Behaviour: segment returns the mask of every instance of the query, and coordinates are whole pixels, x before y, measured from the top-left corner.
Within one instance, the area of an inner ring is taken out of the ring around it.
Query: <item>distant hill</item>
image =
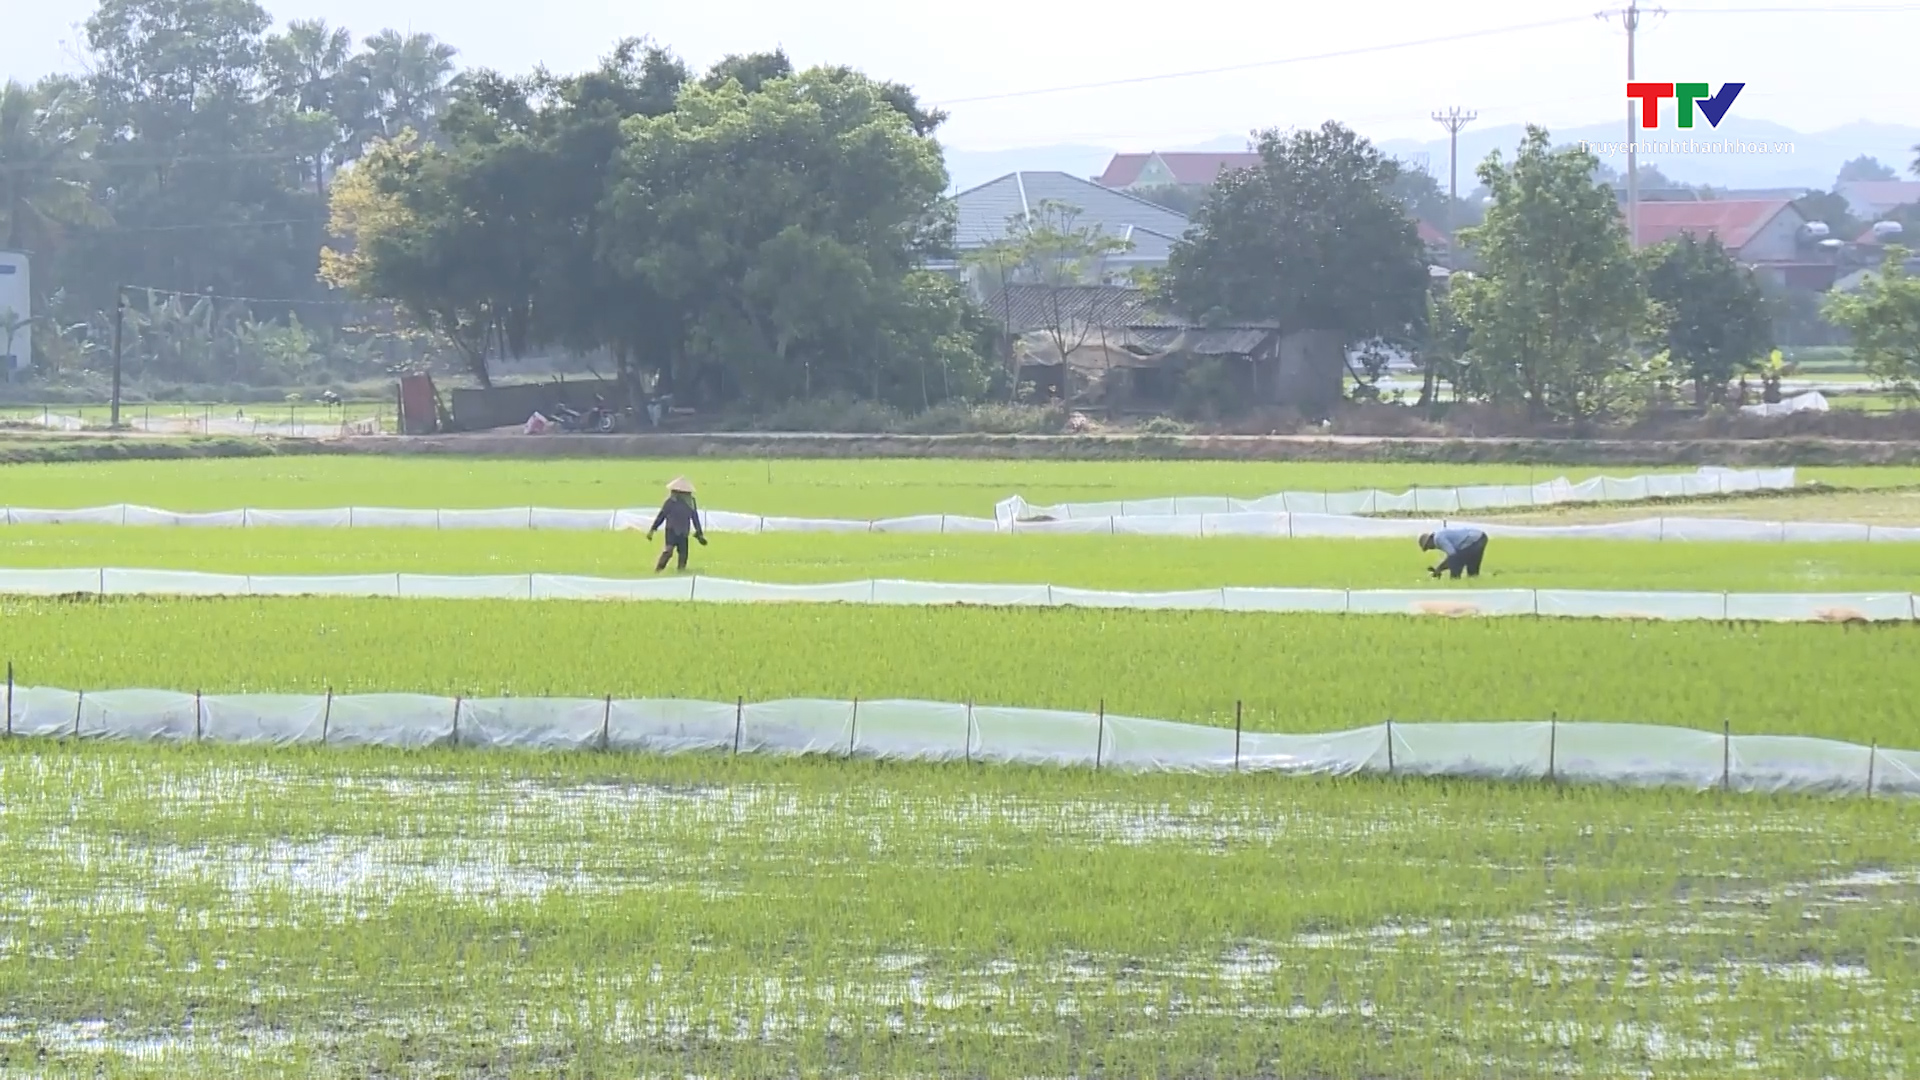
[[[1718,129],[1702,127],[1686,134],[1673,129],[1643,133],[1642,139],[1690,137],[1696,140],[1737,140],[1794,143],[1793,154],[1648,155],[1641,158],[1678,182],[1736,188],[1805,187],[1827,189],[1844,162],[1865,153],[1898,170],[1906,180],[1920,140],[1920,127],[1860,121],[1817,133],[1803,133],[1762,119],[1742,119],[1737,114],[1727,117]],[[1082,145],[1056,145],[992,151],[946,150],[948,166],[956,188],[964,189],[1014,171],[1058,170],[1089,178],[1102,172],[1116,149]],[[1493,149],[1510,156],[1525,131],[1521,124],[1464,129],[1459,144],[1462,189],[1473,186],[1473,169]],[[1433,174],[1445,178],[1448,142],[1442,137],[1431,140],[1385,140],[1379,144],[1384,151],[1406,159],[1425,155]],[[1556,145],[1574,142],[1619,142],[1625,138],[1624,111],[1621,121],[1552,130]],[[1225,136],[1202,144],[1126,148],[1130,150],[1231,151],[1246,148],[1243,136]],[[1619,169],[1625,159],[1608,161]]]

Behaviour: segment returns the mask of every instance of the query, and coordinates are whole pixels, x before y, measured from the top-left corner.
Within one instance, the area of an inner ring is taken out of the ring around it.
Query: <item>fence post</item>
[[[1096,741],[1096,755],[1095,766],[1096,772],[1101,768],[1104,743],[1104,698],[1099,701],[1098,712],[1098,721]]]
[[[450,745],[458,747],[459,731],[458,722],[463,699],[462,695],[456,695],[454,706],[450,739]]]
[[[600,748],[604,753],[610,749],[610,728],[611,694],[609,693],[605,698],[603,714],[603,725],[601,735],[601,744]]]
[[[740,749],[742,731],[744,704],[744,696],[739,696],[736,703],[736,727],[732,753],[737,756]]]
[[[1394,773],[1395,767],[1393,739],[1393,722],[1389,717],[1386,721],[1386,736],[1388,763],[1388,772],[1390,776]]]
[[[1556,781],[1557,719],[1557,711],[1551,715],[1550,724],[1549,758],[1547,768],[1547,779],[1550,784]]]
[[[1730,765],[1731,761],[1730,744],[1730,720],[1723,720],[1723,791],[1730,791]]]
[[[202,705],[203,695],[201,690],[196,689],[195,696],[195,733],[194,737],[196,742],[203,738],[202,715]]]
[[[81,722],[81,718],[84,700],[84,690],[77,691],[76,704],[76,710],[74,724],[73,737],[77,739],[80,737]]]
[[[1870,747],[1866,787],[1866,798],[1871,799],[1873,795],[1875,776],[1875,760],[1877,756],[1877,740]]]
[[[1236,699],[1235,716],[1235,730],[1233,770],[1237,773],[1240,769],[1243,702]]]
[[[851,714],[848,756],[852,758],[857,741],[857,728],[859,699],[856,695],[852,700],[852,710]]]
[[[321,744],[325,745],[328,738],[330,722],[331,705],[334,695],[330,684],[326,689],[326,695],[323,710],[323,722]]]
[[[972,761],[971,750],[973,735],[973,700],[970,696],[967,702],[966,711],[965,756],[966,763],[970,765]]]
[[[13,702],[14,676],[13,663],[9,659],[6,668],[5,708],[6,712],[5,723],[5,734],[10,738],[13,732]]]

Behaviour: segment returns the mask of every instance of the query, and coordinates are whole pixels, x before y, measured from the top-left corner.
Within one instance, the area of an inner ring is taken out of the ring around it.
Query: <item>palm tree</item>
[[[361,52],[352,61],[358,99],[354,111],[355,147],[361,147],[375,139],[392,139],[408,128],[429,137],[450,90],[457,50],[426,33],[401,33],[388,28],[363,40]]]
[[[295,125],[307,132],[312,150],[307,157],[317,194],[325,196],[327,175],[343,160],[353,132],[353,119],[348,113],[353,88],[348,73],[353,38],[345,28],[331,28],[325,20],[293,20],[284,34],[271,36],[265,42],[264,66],[271,93],[293,108]]]
[[[80,85],[56,76],[31,87],[9,80],[0,90],[0,236],[9,250],[46,250],[53,247],[66,227],[102,220],[104,214],[92,198],[88,181],[93,169],[90,155],[98,134],[83,118]]]

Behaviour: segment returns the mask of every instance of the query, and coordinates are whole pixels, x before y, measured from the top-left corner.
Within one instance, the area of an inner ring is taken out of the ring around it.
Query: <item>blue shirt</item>
[[[1461,549],[1480,540],[1484,539],[1485,535],[1482,531],[1470,528],[1453,528],[1436,531],[1433,535],[1434,546],[1448,556],[1457,555]]]

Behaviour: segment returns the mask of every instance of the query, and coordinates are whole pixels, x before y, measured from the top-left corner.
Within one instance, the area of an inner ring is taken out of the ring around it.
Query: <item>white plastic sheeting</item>
[[[1751,593],[1459,588],[1350,590],[1305,588],[1226,587],[1150,592],[1084,589],[1046,584],[958,583],[882,579],[819,583],[765,583],[699,576],[617,579],[560,575],[251,575],[139,569],[0,569],[0,595],[292,596],[299,595],[433,599],[668,601],[723,603],[830,603],[921,606],[944,605],[1246,611],[1370,615],[1513,616],[1670,620],[1818,622],[1905,622],[1920,619],[1920,597],[1907,593]]]
[[[1605,477],[1573,484],[1563,478],[1537,485],[1417,489],[1409,492],[1287,493],[1254,500],[1203,497],[1032,507],[1016,496],[997,505],[995,519],[935,514],[868,520],[765,516],[714,510],[702,513],[706,530],[718,534],[788,532],[926,534],[1067,534],[1183,537],[1406,538],[1447,526],[1472,526],[1508,538],[1734,542],[1920,542],[1920,527],[1669,517],[1590,525],[1516,525],[1439,516],[1423,518],[1378,518],[1365,515],[1393,512],[1447,515],[1484,509],[1672,497],[1792,487],[1794,469],[1736,472],[1706,468],[1695,474],[1651,475],[1623,480]],[[656,513],[649,509],[577,510],[531,507],[464,510],[355,507],[296,510],[243,509],[202,513],[182,513],[126,504],[77,509],[0,508],[7,524],[302,528],[511,529],[586,531],[646,531]]]
[[[358,695],[202,695],[143,689],[87,691],[9,685],[5,705],[7,735],[25,737],[369,746],[820,754],[900,760],[985,762],[1124,769],[1133,771],[1264,772],[1335,776],[1373,774],[1520,781],[1557,781],[1778,793],[1920,795],[1920,754],[1806,737],[1731,734],[1651,725],[1568,722],[1388,723],[1346,731],[1312,734],[1243,733],[1227,728],[1108,714],[901,700],[841,701],[803,699],[734,704],[674,699],[552,698],[465,699],[401,693]]]
[[[996,504],[995,520],[1003,522],[1086,518],[1195,516],[1228,513],[1305,513],[1347,516],[1392,513],[1446,514],[1492,509],[1536,507],[1585,502],[1621,502],[1663,498],[1703,496],[1791,488],[1795,481],[1795,469],[1745,470],[1703,468],[1694,473],[1645,475],[1628,478],[1596,477],[1576,484],[1563,477],[1537,484],[1423,488],[1396,493],[1375,490],[1344,492],[1286,492],[1255,499],[1220,497],[1188,497],[1034,506],[1018,495]]]
[[[1920,542],[1920,527],[1679,517],[1661,517],[1587,525],[1526,525],[1448,517],[1384,518],[1313,512],[1233,512],[1064,518],[1057,520],[996,520],[949,515],[927,515],[870,521],[773,517],[710,511],[702,514],[707,531],[714,534],[792,532],[981,535],[1107,535],[1189,537],[1242,536],[1276,538],[1408,538],[1447,526],[1471,526],[1507,538],[1703,542]],[[238,510],[185,514],[134,505],[118,505],[66,510],[0,508],[0,518],[15,525],[103,525],[254,528],[530,529],[584,531],[645,531],[652,520],[651,510],[580,511],[531,508],[476,510],[418,510],[360,507],[302,510]]]

